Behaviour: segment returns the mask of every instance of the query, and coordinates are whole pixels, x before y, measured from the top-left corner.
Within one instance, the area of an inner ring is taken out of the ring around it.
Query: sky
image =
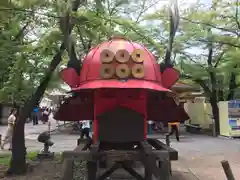
[[[202,4],[206,4],[206,7],[210,5],[211,5],[212,0],[178,0],[179,7],[180,11],[181,9],[185,9],[191,7],[191,6],[195,6],[197,2],[201,3]],[[154,2],[158,2],[155,6],[150,8],[146,13],[153,14],[151,13],[162,8],[163,6],[168,4],[169,2],[169,0],[161,0],[157,1]],[[187,52],[191,54],[198,55],[202,54],[203,52],[203,50],[199,48],[195,47],[193,47],[187,50]]]

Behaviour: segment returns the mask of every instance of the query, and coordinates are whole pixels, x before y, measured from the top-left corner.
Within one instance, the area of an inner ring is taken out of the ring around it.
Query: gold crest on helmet
[[[100,59],[102,63],[109,63],[113,61],[114,59],[114,53],[112,51],[108,49],[104,49],[101,53],[100,55]]]
[[[123,49],[119,50],[118,50],[115,56],[116,60],[120,63],[124,63],[128,61],[130,59],[130,55],[128,51]]]
[[[142,63],[144,60],[144,51],[143,51],[139,49],[135,49],[132,53],[131,56],[134,62],[138,63]]]
[[[101,77],[105,78],[103,79],[108,79],[113,77],[115,73],[114,67],[112,65],[108,64],[103,64],[101,68]]]
[[[141,64],[135,64],[132,68],[132,73],[133,77],[138,78],[143,78],[144,76],[144,66]]]
[[[125,78],[129,77],[130,73],[130,69],[129,69],[128,65],[124,64],[121,64],[117,66],[116,69],[116,75],[120,78]]]

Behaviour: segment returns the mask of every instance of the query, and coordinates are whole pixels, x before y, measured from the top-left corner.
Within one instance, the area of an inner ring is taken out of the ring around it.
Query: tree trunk
[[[220,131],[219,118],[219,113],[218,102],[218,98],[217,98],[218,96],[217,87],[216,74],[212,72],[208,73],[210,74],[211,84],[212,88],[210,89],[212,89],[210,99],[210,103],[212,107],[212,112],[215,122],[215,129],[216,135],[219,135]]]
[[[24,131],[25,121],[30,115],[34,107],[38,104],[46,89],[54,71],[57,67],[61,61],[62,54],[68,45],[67,45],[63,42],[61,45],[59,52],[55,55],[50,64],[45,76],[42,80],[39,86],[36,91],[29,100],[30,101],[26,101],[24,105],[21,109],[19,113],[19,116],[17,116],[16,124],[14,130],[12,142],[12,156],[10,162],[10,166],[7,172],[7,175],[10,175],[17,174],[17,175],[26,173],[27,168],[26,167],[26,157],[25,138]],[[76,12],[78,8],[80,5],[81,0],[76,0],[73,2],[73,6],[72,10]],[[73,24],[72,23],[69,31],[69,35],[70,34],[73,28]]]
[[[237,87],[236,78],[236,74],[237,73],[233,72],[231,74],[229,85],[229,92],[227,98],[228,101],[234,99],[235,91]],[[234,70],[236,67],[238,66],[234,66]]]
[[[53,71],[54,71],[61,60],[61,56],[63,52],[63,50],[61,50],[53,59],[50,65],[49,69],[47,73],[41,82],[40,85],[29,101],[26,101],[23,108],[20,109],[19,116],[17,117],[16,124],[14,128],[14,130],[12,142],[12,155],[10,163],[10,166],[7,172],[8,175],[17,174],[17,175],[26,173],[26,155],[25,140],[25,136],[24,131],[25,121],[30,115],[33,109],[38,103],[43,95],[51,78]],[[64,45],[61,45],[62,49],[63,49]]]
[[[224,99],[224,93],[222,89],[218,89],[218,101],[224,101],[225,97]]]
[[[8,175],[15,174],[17,175],[25,173],[27,168],[26,167],[26,154],[24,129],[25,123],[25,121],[21,120],[17,122],[17,124],[14,129],[14,133],[12,141],[12,157],[10,163],[10,167],[7,172]],[[20,118],[20,116],[18,117]]]
[[[219,118],[219,112],[218,103],[216,99],[211,97],[210,99],[210,103],[212,107],[212,112],[215,124],[215,129],[216,135],[219,135],[220,131]],[[213,93],[212,96],[214,96]]]

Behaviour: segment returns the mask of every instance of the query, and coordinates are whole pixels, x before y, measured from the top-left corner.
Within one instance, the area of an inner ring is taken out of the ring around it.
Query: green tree
[[[223,100],[229,100],[234,98],[234,93],[238,86],[237,78],[239,69],[237,57],[239,53],[239,1],[234,1],[230,2],[222,0],[213,0],[211,7],[207,7],[206,4],[201,4],[199,3],[194,6],[181,9],[179,30],[177,33],[176,39],[173,45],[173,53],[171,57],[180,70],[183,78],[187,78],[202,86],[212,106],[212,110],[215,121],[217,134],[219,131],[219,124],[218,101]],[[146,17],[146,20],[158,20],[162,31],[160,35],[156,34],[151,38],[155,39],[160,39],[163,44],[167,43],[165,34],[169,29],[169,21],[166,17],[166,10],[163,8],[156,12],[154,12]]]
[[[207,96],[212,107],[212,111],[215,122],[216,133],[219,133],[219,121],[218,102],[224,100],[230,100],[234,98],[234,94],[237,87],[238,63],[236,58],[239,54],[239,45],[238,38],[239,40],[238,29],[238,7],[233,3],[226,3],[226,1],[216,0],[212,4],[208,9],[199,8],[199,6],[192,8],[190,12],[185,12],[181,26],[181,35],[176,43],[176,50],[179,54],[179,58],[181,62],[183,77],[190,78],[202,86]],[[189,50],[194,48],[199,49],[197,50],[202,52],[198,54],[193,54],[189,53]],[[229,7],[231,9],[236,11],[229,11]]]

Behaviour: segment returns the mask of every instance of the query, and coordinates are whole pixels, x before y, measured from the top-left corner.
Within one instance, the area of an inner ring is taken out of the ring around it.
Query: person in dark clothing
[[[170,136],[174,134],[175,131],[175,135],[178,142],[180,141],[179,134],[179,127],[178,129],[179,123],[169,123],[169,125],[171,129],[171,130],[168,134],[168,136]]]
[[[39,108],[37,107],[35,107],[33,111],[33,125],[38,125],[39,112]]]
[[[42,115],[42,121],[44,125],[47,121],[48,123],[50,112],[48,111],[50,110],[46,108],[43,112]]]

